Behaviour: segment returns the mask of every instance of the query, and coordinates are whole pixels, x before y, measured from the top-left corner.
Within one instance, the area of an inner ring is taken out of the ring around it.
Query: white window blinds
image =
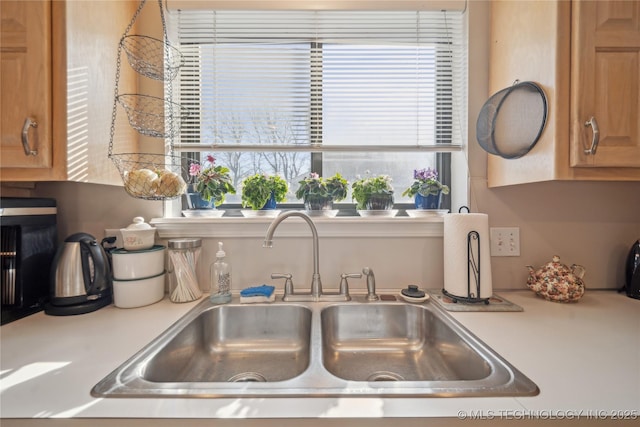
[[[193,151],[305,150],[309,151],[350,150],[402,151],[407,150],[454,151],[462,145],[462,127],[466,122],[466,50],[463,45],[463,15],[459,12],[425,11],[230,11],[191,10],[174,12],[172,21],[178,45],[186,60],[174,85],[176,99],[190,114],[182,123],[178,149]]]

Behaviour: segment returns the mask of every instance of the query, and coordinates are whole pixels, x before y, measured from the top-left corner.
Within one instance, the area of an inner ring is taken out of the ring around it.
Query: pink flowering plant
[[[190,163],[189,173],[192,183],[202,199],[208,201],[213,200],[215,205],[217,206],[225,202],[225,194],[235,194],[236,192],[231,179],[229,168],[219,165],[215,165],[215,158],[209,154],[203,164],[195,163]]]
[[[437,195],[440,193],[445,194],[449,194],[449,187],[441,183],[438,179],[438,173],[436,169],[426,168],[427,169],[414,170],[414,181],[410,187],[405,190],[402,194],[404,196],[414,197],[417,193],[425,197],[431,195]]]

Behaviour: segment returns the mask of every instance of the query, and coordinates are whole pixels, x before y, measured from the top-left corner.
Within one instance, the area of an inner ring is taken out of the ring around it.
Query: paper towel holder
[[[448,292],[444,288],[442,291],[443,295],[448,296],[455,304],[459,301],[466,303],[482,303],[489,304],[489,298],[480,298],[481,262],[480,264],[481,256],[480,234],[477,231],[473,230],[467,234],[467,296],[462,296],[454,295]],[[460,214],[463,208],[470,212],[469,207],[463,206],[459,210]],[[475,294],[472,290],[472,279],[475,283]]]

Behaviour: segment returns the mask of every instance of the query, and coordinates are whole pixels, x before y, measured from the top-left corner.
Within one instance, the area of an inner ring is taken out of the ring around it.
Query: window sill
[[[312,218],[320,237],[443,237],[443,217],[427,218],[395,217],[389,218],[336,217],[334,218]],[[156,227],[159,238],[194,237],[208,238],[263,237],[273,218],[254,218],[234,217],[212,218],[181,218],[154,218],[149,223]],[[277,234],[286,237],[304,237],[309,235],[309,227],[302,219],[293,217],[286,220],[279,226]]]

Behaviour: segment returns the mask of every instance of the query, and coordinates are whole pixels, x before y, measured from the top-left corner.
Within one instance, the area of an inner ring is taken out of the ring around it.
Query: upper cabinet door
[[[51,5],[49,1],[17,1],[1,0],[0,4],[1,26],[1,40],[0,45],[1,71],[0,75],[1,87],[0,133],[1,137],[0,168],[50,168],[52,164],[52,121],[51,52]]]
[[[573,1],[572,10],[571,138],[571,166],[588,167],[640,167],[640,1],[636,0],[627,1]]]

